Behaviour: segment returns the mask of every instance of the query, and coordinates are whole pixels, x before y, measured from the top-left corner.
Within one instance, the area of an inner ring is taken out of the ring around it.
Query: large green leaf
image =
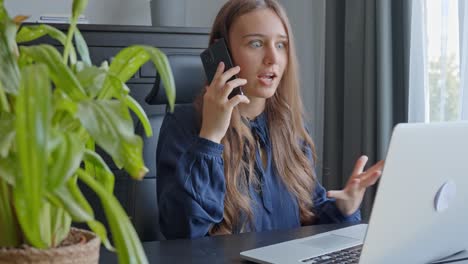
[[[42,205],[41,214],[37,224],[39,225],[39,227],[41,239],[45,245],[46,248],[50,248],[52,246],[51,223],[52,214],[51,209],[51,204],[46,201],[44,201]]]
[[[74,221],[79,222],[84,222],[89,221],[94,219],[94,214],[91,208],[84,198],[76,185],[71,187],[68,185],[63,185],[58,188],[54,190],[54,195],[60,200],[61,204],[66,210],[70,215]],[[75,198],[78,193],[80,198],[79,200]]]
[[[117,100],[86,100],[79,103],[79,119],[90,135],[95,139],[96,143],[110,155],[119,168],[123,167],[134,178],[140,179],[145,175],[148,170],[144,165],[142,154],[143,144],[141,138],[134,134],[134,129],[132,120],[125,103]]]
[[[74,207],[78,206],[83,211],[92,217],[86,217],[82,220],[86,221],[91,230],[96,233],[103,243],[107,249],[112,250],[114,249],[110,243],[109,238],[108,240],[107,232],[103,224],[98,221],[94,219],[94,213],[92,208],[81,191],[78,186],[77,179],[79,178],[75,174],[67,183],[66,187],[68,190],[68,194],[71,195],[71,202],[77,205],[70,205]],[[67,210],[70,214],[71,214],[71,211]]]
[[[115,251],[115,249],[111,244],[107,236],[107,232],[105,226],[101,223],[100,222],[95,220],[90,220],[92,221],[88,221],[87,223],[90,228],[101,240],[106,248],[107,249],[113,251]]]
[[[0,0],[0,20],[4,20],[3,19],[8,17],[8,15],[5,8],[4,7],[4,3],[3,5],[4,0]]]
[[[61,31],[49,25],[43,24],[39,24],[41,25],[22,26],[16,37],[16,41],[19,43],[29,42],[37,39],[46,35],[47,35],[54,39],[58,41],[64,46],[66,42],[66,35]],[[73,65],[77,61],[75,48],[71,47],[70,50],[70,59]]]
[[[53,47],[49,45],[37,45],[39,46],[20,47],[20,52],[31,58],[36,62],[43,63],[47,65],[50,72],[50,75],[57,88],[61,90],[67,94],[70,98],[77,100],[83,99],[86,97],[85,92],[81,85],[67,65],[62,62],[60,55],[57,50]]]
[[[87,185],[98,195],[102,204],[113,235],[113,241],[116,247],[117,254],[119,259],[119,263],[148,263],[147,259],[138,236],[123,208],[113,194],[108,192],[94,179],[83,170],[81,168],[77,171],[79,179],[83,181]]]
[[[16,162],[17,160],[16,155],[12,152],[9,156],[5,157],[0,157],[0,180],[4,180],[5,181],[12,186],[16,186],[15,185],[17,174],[17,170],[18,170]]]
[[[95,98],[102,88],[105,80],[107,76],[107,72],[106,71],[95,66],[84,66],[76,75],[77,78],[86,92],[91,98]]]
[[[0,31],[5,42],[6,46],[6,47],[10,52],[12,55],[16,56],[18,55],[18,51],[17,44],[15,39],[17,30],[16,25],[10,18],[7,17],[1,20],[0,21]]]
[[[54,190],[53,193],[48,193],[47,198],[55,207],[63,209],[67,216],[71,217],[75,222],[87,222],[90,227],[101,239],[106,247],[112,250],[114,248],[110,245],[105,228],[99,221],[94,220],[94,213],[91,207],[79,188],[77,184],[77,176],[74,176],[69,179],[67,183]],[[57,214],[57,221],[62,221],[65,223],[55,223],[55,228],[51,229],[55,231],[57,237],[61,233],[60,228],[64,229],[61,224],[66,227],[70,225],[66,222],[67,218]]]
[[[144,110],[141,106],[135,99],[130,96],[126,95],[126,103],[129,108],[134,112],[142,124],[145,131],[146,136],[148,137],[152,136],[152,130],[151,125],[147,116]]]
[[[136,72],[141,66],[149,60],[153,62],[163,82],[165,90],[171,108],[172,110],[175,100],[175,85],[171,68],[166,55],[158,49],[150,46],[136,45],[125,48],[120,51],[115,57],[110,66],[109,71],[111,74],[116,76],[124,83],[128,81]]]
[[[8,92],[6,93],[17,94],[20,77],[19,73],[19,69],[16,60],[17,52],[17,48],[15,40],[16,32],[16,26],[8,17],[4,17],[4,18],[0,20],[0,85],[1,93]],[[9,107],[4,104],[4,98],[2,101],[2,108],[6,111]]]
[[[79,54],[80,54],[81,60],[86,64],[84,65],[91,66],[91,64],[92,66],[88,48],[88,47],[85,40],[82,35],[78,28],[76,28],[75,31],[75,44]]]
[[[73,176],[67,183],[66,185],[62,186],[54,191],[54,194],[51,194],[48,196],[51,201],[55,201],[55,204],[66,210],[75,222],[86,222],[93,232],[95,232],[99,237],[108,250],[114,250],[108,239],[106,229],[104,225],[94,219],[94,213],[92,208],[77,185],[77,176]]]
[[[130,46],[122,50],[115,56],[110,65],[109,70],[110,73],[118,77],[124,83],[130,79],[139,69],[142,65],[148,61],[150,57],[148,53],[140,46]]]
[[[19,69],[15,59],[15,52],[17,48],[16,44],[13,40],[16,33],[15,25],[12,23],[7,15],[6,11],[2,5],[0,8],[0,74],[0,109],[9,112],[10,110],[10,106],[5,92],[17,94],[17,92],[19,81]]]
[[[173,77],[172,70],[165,54],[158,49],[150,46],[141,46],[149,55],[156,68],[165,88],[165,92],[170,108],[171,112],[174,107],[176,95],[175,90],[175,83]]]
[[[56,207],[51,205],[49,212],[50,221],[49,226],[50,224],[50,231],[51,243],[51,247],[55,247],[59,246],[62,241],[68,236],[71,226],[72,219],[68,213],[64,209],[60,207]]]
[[[15,119],[13,114],[7,113],[3,112],[5,113],[0,113],[0,158],[2,157],[6,157],[8,154],[14,140],[15,132],[15,123],[14,125]]]
[[[107,75],[105,82],[103,87],[99,93],[97,98],[100,99],[104,99],[117,98],[121,99],[127,95],[129,94],[129,88],[125,85],[126,84],[122,81],[116,76],[108,72]]]
[[[4,110],[6,112],[10,112],[10,107],[7,96],[3,87],[2,82],[0,82],[0,109]]]
[[[53,131],[51,140],[55,141],[49,150],[50,158],[47,181],[47,190],[52,191],[65,183],[75,172],[79,167],[81,163],[85,149],[78,136],[72,133],[62,133],[59,131]]]
[[[113,193],[114,188],[115,178],[112,172],[103,159],[98,154],[91,150],[86,150],[83,159],[84,161],[89,163],[89,164],[94,166],[95,172],[95,177],[97,180],[108,192]]]
[[[19,223],[29,243],[33,246],[39,248],[43,248],[47,247],[41,237],[41,228],[38,224],[41,215],[47,172],[47,163],[48,137],[51,124],[51,91],[47,68],[41,64],[25,67],[21,72],[22,78],[16,103],[16,142],[19,165],[19,174],[16,180],[16,185],[13,192],[14,203]]]
[[[29,65],[35,64],[34,63],[33,59],[27,56],[23,53],[20,53],[17,61],[18,67],[21,69]]]
[[[29,42],[37,39],[46,35],[48,35],[52,38],[58,41],[64,46],[66,39],[66,35],[61,31],[49,25],[43,24],[38,25],[33,25],[29,26],[23,25],[17,35],[16,38],[17,43]]]
[[[78,109],[78,103],[74,101],[71,100],[65,96],[61,90],[55,89],[53,93],[53,100],[55,104],[54,106],[55,108],[55,112],[62,112],[60,111],[66,112],[71,115],[73,116],[77,113]]]
[[[78,103],[74,101],[69,98],[62,92],[58,89],[55,89],[53,93],[54,109],[54,115],[52,121],[55,128],[64,131],[75,132],[79,131],[80,133],[82,127],[80,121],[74,117],[78,110]],[[80,139],[82,139],[81,134],[80,135]]]
[[[18,247],[21,243],[21,238],[19,228],[15,220],[14,209],[13,211],[11,196],[11,186],[0,177],[0,240],[0,248],[5,247]]]
[[[43,202],[43,208],[41,212],[41,217],[38,223],[40,227],[41,235],[42,240],[44,241],[48,248],[58,246],[62,241],[68,234],[70,229],[71,223],[71,218],[68,214],[60,205],[56,206],[57,203],[51,203],[47,200]]]

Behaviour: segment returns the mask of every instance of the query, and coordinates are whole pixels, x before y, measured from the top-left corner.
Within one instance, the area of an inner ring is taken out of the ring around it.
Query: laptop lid
[[[383,172],[379,185],[366,235],[366,225],[358,225],[309,237],[242,252],[240,257],[261,263],[301,263],[305,259],[361,243],[365,234],[365,241],[359,263],[426,263],[447,256],[464,249],[468,249],[468,228],[466,224],[468,217],[468,122],[452,122],[454,123],[402,124],[395,127],[389,147]]]
[[[360,263],[426,263],[443,257],[464,249],[468,249],[468,122],[449,122],[445,123],[415,124],[400,124],[394,130],[388,152],[382,177],[380,181],[375,200],[363,249],[361,254]]]

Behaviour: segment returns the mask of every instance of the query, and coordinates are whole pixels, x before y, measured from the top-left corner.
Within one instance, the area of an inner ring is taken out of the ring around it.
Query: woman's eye
[[[252,41],[249,43],[251,47],[258,48],[262,46],[262,43],[259,41]]]
[[[278,43],[277,44],[277,48],[282,49],[286,48],[286,43],[282,42]]]

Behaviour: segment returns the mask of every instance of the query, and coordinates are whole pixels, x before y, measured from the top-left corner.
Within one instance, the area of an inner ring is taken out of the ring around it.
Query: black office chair
[[[168,106],[166,95],[161,80],[157,77],[156,82],[153,88],[146,98],[146,103],[156,107],[151,114],[145,109],[151,124],[153,132],[153,136],[149,138],[145,137],[143,126],[138,122],[136,126],[136,133],[142,136],[144,141],[143,155],[145,163],[149,170],[143,181],[140,182],[132,181],[132,186],[130,192],[130,200],[128,211],[136,230],[142,241],[151,241],[164,239],[159,227],[159,219],[157,198],[156,191],[157,178],[156,163],[156,149],[161,125]],[[167,54],[169,62],[171,66],[175,82],[176,90],[176,105],[185,104],[191,104],[196,96],[201,92],[201,88],[205,85],[206,79],[202,64],[198,52],[193,53],[177,53]],[[137,100],[142,97],[139,95],[134,95]],[[158,110],[157,106],[164,108],[164,111]]]

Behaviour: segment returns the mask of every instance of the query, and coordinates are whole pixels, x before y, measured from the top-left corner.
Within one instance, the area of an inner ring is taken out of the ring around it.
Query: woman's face
[[[274,11],[267,9],[259,9],[243,15],[237,18],[232,25],[229,33],[231,53],[235,64],[239,66],[241,70],[238,77],[247,79],[247,83],[243,88],[244,93],[249,97],[269,98],[273,96],[280,82],[288,62],[288,37],[284,26],[281,20]]]

